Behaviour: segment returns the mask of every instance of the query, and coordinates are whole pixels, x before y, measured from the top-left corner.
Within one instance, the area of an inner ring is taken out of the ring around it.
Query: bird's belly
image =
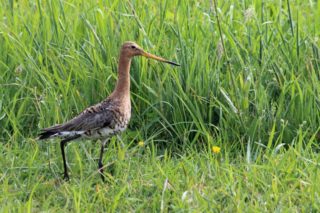
[[[105,138],[112,137],[114,135],[118,134],[122,132],[126,129],[126,125],[124,126],[116,125],[115,128],[111,128],[107,127],[95,130],[87,131],[84,135],[85,138],[94,139]]]

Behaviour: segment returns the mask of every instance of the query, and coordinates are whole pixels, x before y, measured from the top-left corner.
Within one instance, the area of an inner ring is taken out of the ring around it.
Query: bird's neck
[[[120,54],[120,56],[118,68],[118,78],[116,86],[114,92],[115,95],[122,98],[126,98],[129,97],[130,99],[130,72],[131,58],[128,57],[122,54]]]

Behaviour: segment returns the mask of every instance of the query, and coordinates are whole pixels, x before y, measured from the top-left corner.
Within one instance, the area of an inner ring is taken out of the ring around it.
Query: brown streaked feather
[[[57,133],[67,131],[84,131],[93,130],[101,128],[106,127],[114,128],[116,118],[119,113],[117,103],[109,99],[107,99],[100,103],[90,107],[85,110],[77,116],[63,124],[61,124],[43,129],[40,135],[39,139],[44,139],[49,137]]]
[[[107,126],[112,126],[113,124],[114,118],[114,114],[112,110],[108,109],[105,110],[100,112],[80,114],[80,115],[65,123],[51,128],[61,131],[83,131],[96,129],[101,128]],[[45,131],[49,131],[53,129],[49,128],[48,129],[44,129]]]

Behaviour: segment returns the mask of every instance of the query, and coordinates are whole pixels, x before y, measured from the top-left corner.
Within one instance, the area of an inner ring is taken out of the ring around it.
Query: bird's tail
[[[38,139],[41,140],[50,138],[57,134],[57,132],[43,131],[45,132],[41,132],[38,136]]]
[[[39,133],[38,138],[40,140],[46,139],[58,136],[60,131],[61,125],[56,125],[58,126],[55,126],[47,128],[41,130],[41,133]]]

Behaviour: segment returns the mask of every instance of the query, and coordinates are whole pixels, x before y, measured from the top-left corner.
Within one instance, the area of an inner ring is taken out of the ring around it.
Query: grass
[[[8,1],[0,3],[0,128],[0,208],[2,212],[73,211],[77,212],[132,211],[150,212],[187,211],[267,212],[272,211],[296,212],[305,211],[320,211],[320,189],[317,183],[319,161],[320,85],[319,81],[320,3],[315,1],[217,1],[198,2],[194,1],[61,1]],[[117,58],[120,45],[127,40],[134,40],[148,51],[180,63],[181,67],[177,68],[140,58],[134,59],[131,70],[133,116],[128,131],[122,135],[121,140],[112,139],[104,157],[107,167],[108,183],[102,183],[97,172],[97,160],[100,143],[87,141],[71,143],[66,149],[72,178],[67,184],[61,180],[62,162],[58,141],[36,141],[36,136],[41,128],[66,121],[90,105],[100,101],[112,91],[117,77]],[[211,146],[221,146],[221,153],[212,153]],[[144,146],[139,146],[139,141],[144,141]]]

